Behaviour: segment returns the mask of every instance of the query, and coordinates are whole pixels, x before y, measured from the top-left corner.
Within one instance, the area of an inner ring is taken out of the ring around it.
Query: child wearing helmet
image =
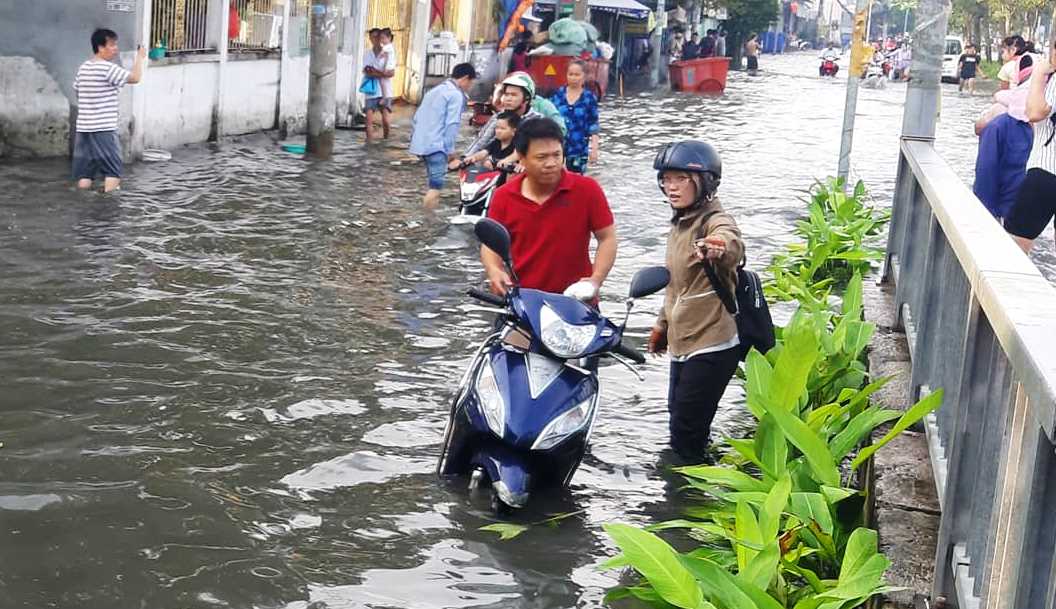
[[[735,220],[723,210],[716,194],[721,177],[721,160],[716,150],[707,143],[689,140],[666,145],[654,160],[659,185],[673,211],[665,261],[672,278],[666,289],[663,307],[649,338],[648,352],[659,355],[669,350],[671,361],[668,398],[671,448],[688,463],[709,462],[707,451],[711,426],[720,400],[738,365],[741,351],[736,321],[726,308],[712,283],[712,276],[722,283],[730,294],[735,291],[737,267],[744,255],[744,246]]]
[[[507,111],[520,115],[522,121],[534,118],[552,118],[565,132],[565,123],[559,112],[548,99],[536,97],[535,83],[529,74],[522,72],[515,72],[508,75],[499,85],[499,113]],[[467,157],[486,149],[495,139],[495,131],[498,113],[489,120],[481,130],[478,136],[462,156]],[[452,169],[459,164],[458,160],[451,162]]]

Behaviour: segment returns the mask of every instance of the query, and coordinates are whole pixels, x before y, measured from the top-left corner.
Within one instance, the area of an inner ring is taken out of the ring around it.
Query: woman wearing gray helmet
[[[711,424],[722,396],[738,365],[741,351],[735,318],[726,309],[710,278],[714,277],[724,285],[727,292],[733,293],[736,285],[736,269],[744,254],[744,246],[736,222],[722,207],[716,195],[721,176],[721,160],[716,150],[707,143],[689,140],[666,145],[654,160],[659,185],[673,211],[665,261],[672,278],[666,289],[663,308],[649,338],[648,351],[657,355],[669,350],[671,359],[668,399],[671,446],[681,458],[694,463],[709,461],[707,450]]]

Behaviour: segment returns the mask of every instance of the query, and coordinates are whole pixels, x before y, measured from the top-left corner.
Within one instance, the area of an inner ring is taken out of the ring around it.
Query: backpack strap
[[[733,294],[719,277],[714,266],[711,261],[706,259],[702,261],[702,265],[712,285],[727,311],[732,315],[736,315],[738,311],[737,303]],[[714,215],[720,211],[712,211],[704,216],[705,223]],[[742,268],[745,263],[743,256],[737,268]]]
[[[728,312],[732,315],[736,315],[738,311],[736,302],[734,296],[718,276],[714,266],[709,260],[704,260],[703,266],[716,293],[719,297]]]

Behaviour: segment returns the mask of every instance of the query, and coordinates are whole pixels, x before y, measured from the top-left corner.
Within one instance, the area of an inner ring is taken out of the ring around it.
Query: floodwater
[[[343,608],[598,607],[615,577],[596,568],[614,550],[599,526],[608,521],[650,522],[676,513],[672,487],[656,469],[666,437],[666,366],[650,361],[642,383],[617,366],[603,368],[603,405],[591,452],[565,495],[545,499],[520,521],[537,521],[552,513],[579,512],[556,528],[536,527],[509,543],[477,529],[493,521],[486,501],[474,501],[460,484],[442,484],[433,474],[443,422],[460,373],[492,320],[462,295],[481,275],[469,230],[418,209],[424,173],[396,144],[364,152],[357,133],[341,132],[335,161],[311,164],[282,152],[264,136],[175,151],[168,163],[135,165],[120,196],[74,193],[62,162],[0,165],[0,437],[0,608]],[[791,235],[804,188],[836,169],[844,82],[818,80],[813,55],[764,58],[761,77],[733,74],[725,98],[631,96],[604,102],[603,161],[594,172],[610,197],[620,231],[620,256],[603,298],[603,311],[616,314],[633,271],[662,260],[668,210],[661,203],[650,161],[661,143],[693,136],[715,142],[724,156],[723,199],[742,225],[753,265],[761,266]],[[882,206],[891,200],[904,85],[861,92],[853,165]],[[985,99],[959,97],[949,87],[937,145],[968,181],[976,152],[970,125]],[[742,393],[733,386],[718,421],[719,434],[743,430]],[[641,302],[630,321],[630,341],[642,344],[659,303],[655,297]],[[1050,240],[1038,259],[1048,272],[1055,268]]]

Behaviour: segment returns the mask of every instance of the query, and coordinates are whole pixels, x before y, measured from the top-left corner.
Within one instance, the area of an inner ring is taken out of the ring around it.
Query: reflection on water
[[[597,525],[616,518],[644,522],[678,513],[672,485],[660,472],[666,432],[666,367],[651,361],[641,384],[620,367],[603,368],[603,403],[592,449],[567,495],[548,498],[523,519],[583,510],[556,529],[538,528],[510,543],[476,530],[492,521],[485,502],[432,475],[447,407],[460,374],[492,320],[461,294],[480,274],[469,230],[418,210],[423,172],[395,145],[365,151],[345,132],[333,163],[307,163],[279,151],[263,136],[213,147],[177,150],[171,163],[134,166],[126,191],[114,197],[73,192],[60,162],[0,166],[0,190],[9,194],[0,210],[0,379],[0,607],[430,607],[597,607],[613,576],[594,568],[613,549]],[[605,311],[622,311],[622,295],[635,269],[662,261],[667,216],[650,163],[657,147],[675,138],[698,137],[716,143],[724,157],[723,202],[742,223],[752,264],[762,265],[791,235],[803,188],[835,168],[843,95],[842,83],[817,80],[812,56],[768,58],[758,79],[735,73],[723,99],[639,96],[605,101],[602,163],[596,174],[612,201],[621,237],[619,260],[603,299]],[[903,87],[861,91],[854,170],[871,185],[877,202],[890,201]],[[945,101],[938,145],[965,179],[970,179],[976,144],[969,123],[985,101],[951,96]],[[732,386],[716,426],[720,433],[737,434],[744,429],[743,391]],[[643,342],[659,303],[655,296],[642,302],[629,321],[631,341]],[[1050,241],[1037,257],[1047,273],[1056,268]]]

